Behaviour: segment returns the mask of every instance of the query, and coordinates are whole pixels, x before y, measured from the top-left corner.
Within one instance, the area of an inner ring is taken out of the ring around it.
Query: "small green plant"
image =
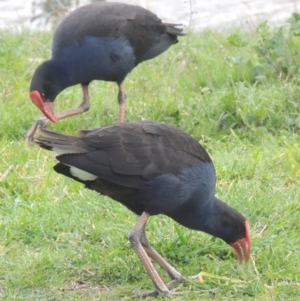
[[[290,25],[288,31],[282,27],[276,30],[271,29],[268,23],[264,22],[259,25],[256,31],[258,35],[258,39],[257,43],[254,47],[255,52],[257,53],[258,61],[255,66],[256,78],[259,81],[263,81],[269,78],[278,77],[284,80],[289,80],[299,75],[299,66],[298,62],[300,41],[299,38],[299,14],[293,14],[289,21]]]

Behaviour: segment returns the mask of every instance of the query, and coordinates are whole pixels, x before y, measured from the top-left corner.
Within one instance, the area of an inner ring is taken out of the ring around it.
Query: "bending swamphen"
[[[115,81],[119,88],[118,98],[119,106],[119,122],[124,122],[126,94],[124,89],[123,82],[128,73],[141,62],[154,58],[165,51],[172,45],[178,42],[177,37],[185,35],[177,24],[163,23],[155,14],[141,7],[122,3],[104,2],[96,2],[78,8],[67,16],[59,25],[54,35],[52,46],[52,58],[44,62],[38,67],[33,76],[30,87],[30,97],[32,101],[43,113],[48,118],[43,118],[37,121],[28,132],[26,138],[27,143],[30,143],[37,128],[45,125],[50,121],[54,122],[60,119],[83,113],[89,109],[89,103],[88,84],[94,80]],[[59,93],[66,88],[81,83],[83,94],[83,99],[79,107],[55,114],[54,109],[54,100]]]
[[[81,131],[79,137],[67,136],[42,129],[40,137],[35,140],[40,147],[53,151],[59,163],[54,166],[55,171],[84,184],[87,188],[108,196],[124,205],[139,216],[138,220],[129,235],[130,243],[148,272],[158,292],[167,295],[171,293],[161,279],[151,262],[149,256],[155,261],[174,279],[184,282],[184,277],[150,246],[145,233],[146,224],[150,215],[165,214],[180,224],[188,228],[205,232],[222,239],[233,247],[240,262],[249,260],[250,254],[250,236],[248,223],[244,216],[218,199],[215,195],[216,176],[213,164],[209,156],[202,146],[188,134],[171,125],[143,121],[139,122],[121,123],[101,127],[96,129]]]

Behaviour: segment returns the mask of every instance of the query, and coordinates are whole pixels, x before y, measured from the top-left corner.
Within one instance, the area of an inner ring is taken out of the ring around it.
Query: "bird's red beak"
[[[237,257],[241,264],[243,261],[244,258],[247,263],[250,257],[251,249],[250,233],[250,229],[248,221],[245,221],[245,227],[246,235],[244,238],[240,239],[234,243],[232,245],[235,251],[235,253]]]
[[[43,101],[39,92],[37,91],[32,91],[30,94],[30,98],[31,100],[42,112],[50,121],[55,122],[57,121],[57,118],[55,117],[54,108],[54,103],[52,102],[43,102]]]

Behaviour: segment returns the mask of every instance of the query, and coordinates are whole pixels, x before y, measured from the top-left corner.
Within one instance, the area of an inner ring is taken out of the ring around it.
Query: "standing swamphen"
[[[123,82],[128,73],[141,62],[154,58],[165,51],[172,45],[178,42],[177,37],[185,35],[177,24],[164,23],[153,13],[141,7],[122,3],[95,2],[78,8],[67,16],[59,25],[54,35],[52,46],[52,58],[44,62],[38,67],[33,76],[30,87],[30,97],[32,101],[42,112],[48,118],[41,118],[31,127],[26,136],[26,143],[31,142],[34,134],[38,127],[44,126],[50,121],[55,122],[60,119],[83,113],[89,109],[89,101],[88,86],[91,81],[96,80],[112,81],[117,83],[119,90],[118,96],[119,108],[119,122],[124,122],[126,94],[124,89]],[[83,94],[83,99],[79,107],[54,114],[54,100],[59,93],[66,88],[81,83]]]
[[[171,125],[144,121],[140,122],[121,123],[101,127],[97,129],[81,131],[79,137],[63,135],[45,130],[41,130],[42,136],[35,140],[40,147],[53,151],[59,163],[54,166],[55,171],[84,184],[86,188],[94,190],[119,202],[135,213],[140,216],[137,222],[129,234],[130,243],[148,272],[158,292],[168,296],[171,292],[161,279],[149,258],[150,257],[155,261],[175,280],[184,281],[184,277],[150,246],[145,233],[146,224],[150,215],[165,214],[187,228],[202,231],[222,239],[233,247],[240,262],[249,260],[250,254],[250,236],[248,223],[244,216],[218,199],[215,195],[215,189],[216,179],[214,166],[209,156],[202,146],[188,134]]]

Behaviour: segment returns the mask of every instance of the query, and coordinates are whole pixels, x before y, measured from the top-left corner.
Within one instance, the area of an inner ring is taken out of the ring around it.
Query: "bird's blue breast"
[[[182,211],[190,211],[195,214],[195,210],[201,210],[201,208],[207,208],[215,193],[215,184],[216,180],[214,168],[212,162],[203,162],[190,167],[182,169],[178,175],[168,174],[161,175],[152,180],[146,182],[142,191],[142,204],[145,211],[151,214],[156,214],[163,213],[177,220],[177,216],[182,216]],[[187,227],[192,227],[189,223]]]
[[[52,47],[52,59],[59,63],[67,71],[69,84],[76,84],[89,82],[93,80],[100,80],[122,82],[126,76],[135,66],[135,60],[134,51],[128,40],[123,37],[115,38],[103,38],[87,36],[80,42],[75,41],[71,44],[67,46],[62,46],[54,41]]]

